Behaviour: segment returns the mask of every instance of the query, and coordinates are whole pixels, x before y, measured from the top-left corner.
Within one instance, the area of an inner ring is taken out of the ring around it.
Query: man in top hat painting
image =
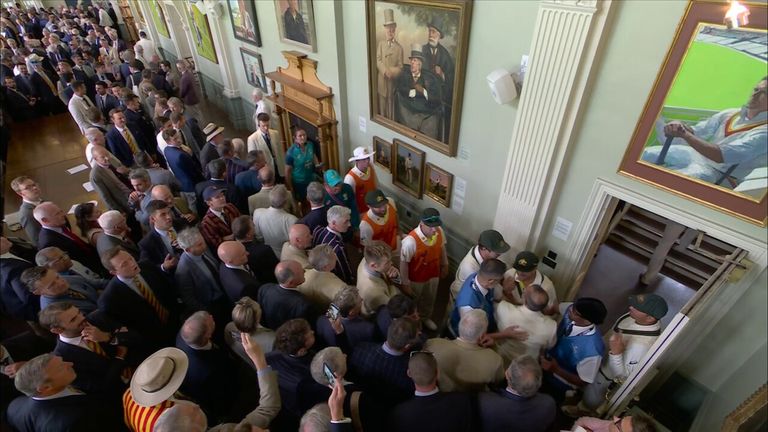
[[[404,65],[401,73],[397,79],[397,115],[396,120],[408,127],[435,139],[439,139],[439,129],[441,122],[442,102],[441,86],[436,77],[432,72],[423,68],[424,58],[419,44],[413,44],[409,58],[409,65]]]
[[[389,119],[394,119],[394,103],[395,79],[402,73],[403,57],[403,48],[395,39],[397,24],[394,19],[394,11],[391,9],[384,9],[384,29],[385,39],[378,43],[376,54],[378,75],[377,89],[378,99],[378,113]]]
[[[455,70],[455,66],[454,61],[446,48],[439,42],[445,35],[445,23],[440,17],[433,17],[428,24],[428,43],[422,46],[422,51],[424,58],[423,68],[430,71],[436,76],[441,88],[442,102],[443,106],[442,113],[442,123],[440,127],[438,139],[444,142],[447,141],[450,128],[450,123],[452,103],[452,94]]]

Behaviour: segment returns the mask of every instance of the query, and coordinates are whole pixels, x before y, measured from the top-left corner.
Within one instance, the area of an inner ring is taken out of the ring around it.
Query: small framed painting
[[[262,46],[258,24],[255,8],[255,2],[250,0],[228,0],[227,2],[234,35],[236,39],[254,44],[259,47]]]
[[[426,163],[425,184],[425,194],[437,202],[446,207],[450,207],[450,200],[452,192],[453,178],[452,174],[430,163]]]
[[[393,183],[416,198],[421,199],[423,191],[423,184],[425,161],[425,153],[422,151],[395,138],[393,141],[394,146]]]
[[[386,141],[379,137],[375,136],[373,138],[373,147],[375,152],[374,159],[375,163],[385,168],[391,172],[392,147],[391,143]]]
[[[267,91],[266,82],[261,55],[246,49],[240,48],[246,78],[248,83],[253,86],[261,89],[266,92]]]

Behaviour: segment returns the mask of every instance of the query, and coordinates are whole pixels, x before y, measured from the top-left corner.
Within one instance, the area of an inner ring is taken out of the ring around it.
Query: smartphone
[[[327,315],[329,319],[334,320],[338,319],[339,315],[339,309],[335,304],[331,303],[326,315]]]
[[[323,370],[325,375],[329,382],[332,387],[335,386],[335,381],[336,379],[333,372],[327,363],[323,362]]]

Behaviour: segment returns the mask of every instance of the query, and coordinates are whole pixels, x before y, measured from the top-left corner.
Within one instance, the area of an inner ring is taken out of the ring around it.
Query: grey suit
[[[138,261],[140,254],[139,250],[135,243],[128,241],[124,241],[105,233],[98,237],[96,246],[98,254],[101,256],[105,254],[105,252],[117,246],[120,246],[128,252]]]
[[[128,199],[131,192],[126,185],[119,180],[111,170],[95,165],[92,169],[90,175],[90,181],[92,185],[96,190],[104,203],[110,210],[117,210],[127,214],[133,213],[128,204]]]
[[[23,200],[19,210],[20,218],[20,223],[26,233],[28,238],[33,244],[37,245],[38,236],[42,228],[40,224],[33,216],[33,212],[35,205],[24,201]]]
[[[147,170],[149,173],[152,185],[165,185],[169,187],[175,193],[179,191],[181,186],[180,182],[178,180],[169,170],[157,167],[159,168],[150,168]]]
[[[139,203],[139,207],[135,211],[135,215],[137,220],[145,227],[149,227],[149,215],[145,212],[146,207],[151,200],[152,202],[151,188],[144,193],[144,196]]]
[[[204,264],[200,263],[186,252],[181,255],[174,275],[179,295],[187,312],[192,312],[200,310],[211,310],[211,305],[216,302],[224,300],[224,292],[220,284],[217,273],[209,275]],[[217,262],[210,253],[206,251],[205,253],[215,270]]]

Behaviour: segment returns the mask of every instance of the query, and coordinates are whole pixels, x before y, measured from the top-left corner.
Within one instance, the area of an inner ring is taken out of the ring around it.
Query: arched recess
[[[179,59],[193,57],[197,64],[197,55],[192,48],[192,44],[190,31],[188,21],[184,10],[179,10],[173,1],[166,1],[162,2],[166,16],[168,26],[175,49]]]

